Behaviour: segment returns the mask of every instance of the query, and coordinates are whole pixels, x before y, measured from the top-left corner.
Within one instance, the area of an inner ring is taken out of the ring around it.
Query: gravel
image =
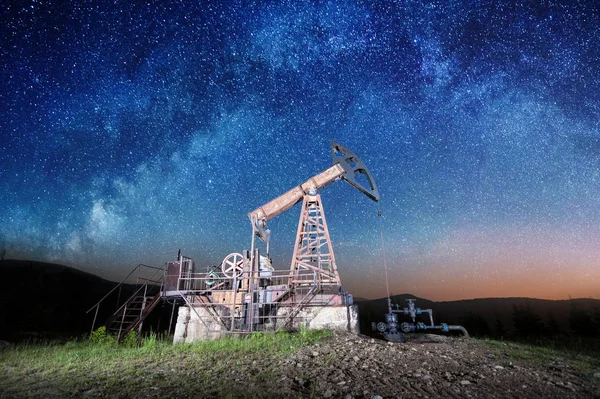
[[[530,398],[534,397],[555,398],[600,398],[600,381],[579,375],[562,359],[558,358],[547,364],[543,362],[523,359],[515,359],[474,339],[439,336],[418,336],[406,343],[394,343],[343,333],[337,333],[333,336],[316,345],[303,348],[293,355],[278,362],[272,370],[278,376],[258,387],[255,394],[262,396],[292,397],[353,398],[399,398],[403,397],[436,398]]]

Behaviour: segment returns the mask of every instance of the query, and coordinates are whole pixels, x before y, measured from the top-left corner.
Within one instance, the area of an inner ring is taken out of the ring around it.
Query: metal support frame
[[[320,195],[314,193],[305,196],[303,200],[302,209],[298,226],[292,261],[290,268],[289,285],[294,293],[310,290],[313,286],[317,286],[317,291],[328,288],[335,288],[333,292],[337,293],[341,292],[341,283],[336,263],[329,232]]]
[[[221,266],[221,272],[212,270],[202,277],[189,277],[195,281],[187,289],[197,293],[198,301],[188,305],[209,307],[215,312],[205,312],[204,317],[218,318],[230,333],[248,333],[275,323],[281,328],[287,325],[307,306],[349,305],[352,297],[343,292],[321,198],[317,191],[338,180],[344,180],[374,201],[379,201],[379,193],[373,177],[359,157],[346,147],[334,142],[331,147],[333,165],[302,183],[256,209],[248,214],[252,227],[251,251],[244,254],[232,253],[225,258]],[[270,232],[266,222],[284,212],[302,200],[302,204],[291,265],[287,276],[269,267],[264,267],[256,245],[256,237],[266,243],[266,259],[269,260],[270,244]],[[276,310],[282,307],[289,307],[279,315]]]

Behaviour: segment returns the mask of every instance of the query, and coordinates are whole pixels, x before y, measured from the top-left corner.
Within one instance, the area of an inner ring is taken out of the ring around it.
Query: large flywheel
[[[242,254],[236,253],[230,253],[223,261],[221,267],[222,271],[226,277],[230,278],[239,277],[243,274],[245,260]]]

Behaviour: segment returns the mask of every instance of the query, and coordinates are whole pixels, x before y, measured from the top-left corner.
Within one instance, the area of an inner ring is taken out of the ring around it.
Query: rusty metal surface
[[[167,267],[167,273],[165,277],[165,291],[174,291],[179,290],[179,286],[178,286],[180,274],[180,266],[179,262],[168,262]]]
[[[311,189],[319,189],[323,188],[337,179],[344,173],[344,169],[340,164],[335,164],[329,168],[290,190],[253,211],[248,214],[249,220],[269,220],[284,212],[302,200],[304,195],[308,194]]]
[[[332,287],[339,291],[342,287],[338,272],[330,236],[320,195],[315,195],[306,195],[304,199],[296,237],[288,284],[296,292],[301,292],[307,287],[317,286],[321,289]]]

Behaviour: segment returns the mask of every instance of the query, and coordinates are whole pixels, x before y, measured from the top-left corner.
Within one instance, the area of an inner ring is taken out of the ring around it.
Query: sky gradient
[[[514,296],[545,298],[600,297],[600,10],[595,1],[577,2],[367,1],[213,1],[31,1],[10,2],[0,13],[0,216],[0,248],[8,258],[40,260],[65,264],[116,280],[140,263],[159,265],[175,258],[179,248],[202,269],[250,246],[251,227],[246,214],[331,165],[330,141],[349,147],[368,165],[379,187],[382,201],[378,205],[345,183],[336,182],[321,192],[344,289],[358,296],[372,298],[386,296],[379,221],[382,227],[391,293],[409,293],[435,300]],[[288,270],[300,206],[270,221],[274,267]]]

